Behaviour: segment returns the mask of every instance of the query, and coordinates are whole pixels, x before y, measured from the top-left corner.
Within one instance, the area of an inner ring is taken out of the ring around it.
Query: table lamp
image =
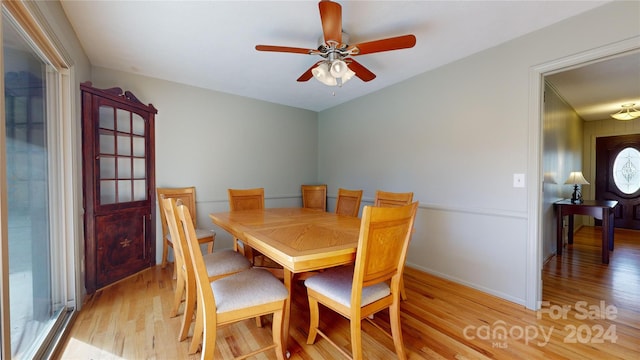
[[[584,177],[581,171],[577,171],[575,172],[571,172],[568,179],[566,180],[565,184],[574,184],[574,189],[571,200],[571,203],[575,204],[579,204],[583,202],[583,198],[582,197],[581,192],[578,188],[578,185],[589,185],[589,183]]]

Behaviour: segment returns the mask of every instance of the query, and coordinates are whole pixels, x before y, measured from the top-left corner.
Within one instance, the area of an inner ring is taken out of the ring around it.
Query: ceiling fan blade
[[[365,67],[353,59],[349,58],[348,58],[344,60],[347,62],[349,69],[350,69],[355,72],[355,75],[363,81],[366,82],[370,81],[376,78],[376,75],[369,70]]]
[[[319,2],[319,8],[323,31],[324,40],[327,44],[331,41],[337,43],[338,46],[342,41],[342,25],[341,21],[342,17],[340,4],[327,0],[323,0]]]
[[[309,54],[313,54],[318,53],[318,50],[312,49],[308,49],[293,47],[278,46],[266,45],[255,45],[255,49],[259,51],[282,52],[290,53]]]
[[[416,43],[416,36],[412,35],[406,35],[390,38],[372,41],[353,45],[348,48],[347,51],[352,51],[350,55],[354,56],[368,54],[387,51],[409,48],[412,48]]]
[[[309,80],[313,77],[312,70],[322,62],[323,61],[320,61],[313,65],[306,71],[296,80],[299,82],[304,82]]]

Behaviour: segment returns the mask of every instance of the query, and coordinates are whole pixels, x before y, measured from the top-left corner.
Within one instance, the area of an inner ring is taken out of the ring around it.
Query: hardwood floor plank
[[[573,245],[568,245],[561,257],[554,256],[544,264],[542,271],[544,304],[539,312],[530,311],[522,306],[456,283],[410,268],[405,271],[405,286],[409,300],[401,303],[402,326],[405,348],[410,359],[640,359],[640,232],[615,229],[615,247],[609,265],[601,264],[599,227],[583,227],[576,233]],[[60,359],[199,359],[201,354],[187,355],[188,341],[177,342],[181,317],[169,318],[175,282],[172,276],[172,265],[162,269],[157,266],[100,290],[87,299],[73,326]],[[306,290],[302,282],[295,282],[289,345],[292,360],[340,359],[342,355],[319,336],[312,346],[306,344],[309,320]],[[257,328],[253,319],[223,327],[219,330],[215,358],[228,359],[271,342],[270,318],[266,317],[262,328]],[[363,321],[363,348],[366,359],[394,359],[395,355],[392,341],[368,322]],[[350,353],[349,321],[321,307],[320,324],[335,342]],[[383,311],[375,315],[374,322],[385,329],[389,329],[387,312]],[[275,359],[275,353],[267,352],[251,359]],[[507,330],[503,338],[498,337],[500,329]],[[615,315],[607,313],[607,307],[616,311]]]

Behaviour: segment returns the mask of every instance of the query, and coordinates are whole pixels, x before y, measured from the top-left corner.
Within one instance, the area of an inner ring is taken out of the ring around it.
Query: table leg
[[[607,212],[609,213],[609,241],[609,250],[612,251],[614,250],[614,243],[615,233],[614,229],[615,225],[615,215],[613,211],[608,209],[607,208]]]
[[[604,210],[603,208],[602,225],[602,264],[609,264],[609,250],[612,240],[612,229],[610,225],[611,220],[608,212],[606,208]]]
[[[563,246],[563,219],[562,210],[558,208],[557,223],[557,254],[558,256],[562,254]]]
[[[573,231],[574,227],[574,216],[573,214],[569,214],[568,217],[568,244],[573,244],[573,239],[574,235]]]
[[[285,306],[283,317],[283,325],[282,329],[283,337],[283,348],[288,354],[288,349],[289,331],[290,321],[291,303],[293,290],[292,287],[292,283],[293,273],[285,267],[284,269],[283,278],[284,284],[289,293]]]

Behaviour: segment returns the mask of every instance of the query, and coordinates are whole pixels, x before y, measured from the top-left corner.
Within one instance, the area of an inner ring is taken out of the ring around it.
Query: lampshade
[[[576,171],[578,172],[571,172],[568,179],[566,180],[565,184],[570,184],[579,185],[577,184],[584,185],[589,185],[589,183],[584,177],[581,171]]]
[[[346,73],[349,70],[346,64],[343,60],[334,60],[331,64],[330,71],[331,75],[336,78],[342,78]]]
[[[319,81],[328,86],[340,86],[350,80],[356,73],[349,69],[346,63],[343,60],[337,59],[330,61],[328,60],[321,63],[319,65],[312,69],[313,76]]]
[[[347,71],[346,72],[341,78],[341,80],[343,84],[352,78],[355,74],[355,72],[354,72],[347,67]]]
[[[312,73],[315,78],[319,81],[326,85],[331,86],[335,86],[337,83],[336,79],[330,74],[329,69],[329,65],[327,62],[323,62],[312,69]]]
[[[628,103],[622,105],[622,109],[616,113],[609,115],[613,118],[619,120],[632,120],[637,118],[640,117],[640,110],[636,109],[634,103]]]

